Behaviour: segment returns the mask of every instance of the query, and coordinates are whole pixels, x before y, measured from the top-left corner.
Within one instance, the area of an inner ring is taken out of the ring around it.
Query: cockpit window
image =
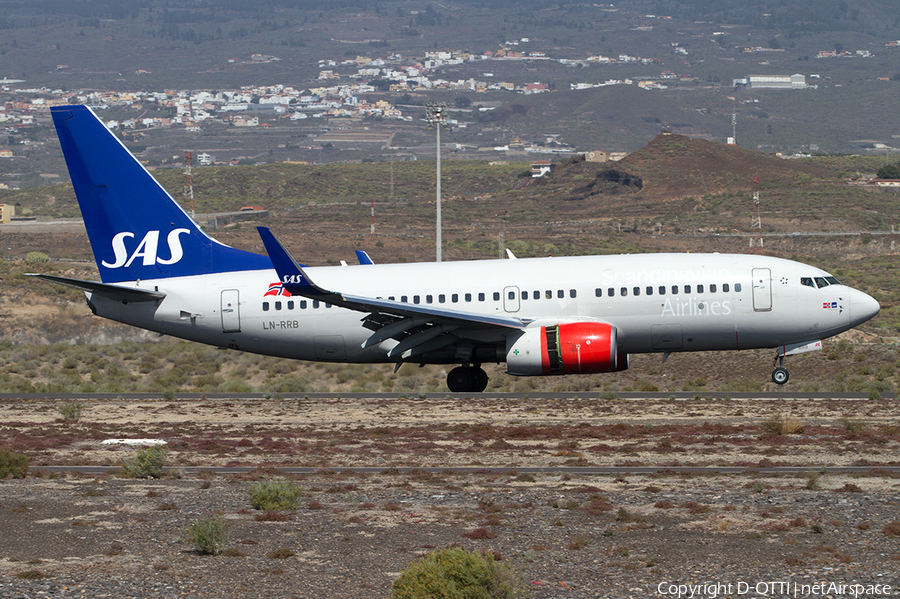
[[[834,285],[840,285],[839,281],[834,277],[832,276],[826,276],[825,279],[829,284]]]
[[[824,277],[816,277],[815,279],[816,285],[817,283],[818,288],[823,288],[828,286],[829,284],[825,279]]]
[[[814,288],[816,288],[816,286],[813,281],[814,280],[810,277],[802,277],[801,280],[801,285],[808,286]]]

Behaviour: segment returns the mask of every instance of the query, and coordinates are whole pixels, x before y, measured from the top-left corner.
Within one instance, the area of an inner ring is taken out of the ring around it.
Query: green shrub
[[[31,251],[26,254],[25,260],[26,264],[32,264],[46,262],[50,262],[50,257],[45,253],[38,251]]]
[[[29,458],[25,455],[16,453],[7,447],[0,447],[0,479],[4,479],[8,477],[17,478],[24,478],[28,472]]]
[[[66,422],[78,422],[80,419],[84,409],[84,404],[76,399],[71,401],[67,401],[62,403],[57,406],[57,410]]]
[[[298,500],[302,490],[294,481],[285,479],[279,480],[266,479],[252,486],[249,492],[251,505],[257,510],[293,510],[297,508]]]
[[[159,446],[152,446],[139,449],[134,456],[123,463],[122,468],[125,475],[130,478],[161,478],[166,455],[166,448]]]
[[[184,534],[185,539],[192,543],[197,549],[201,553],[209,555],[219,555],[222,551],[222,547],[227,541],[230,532],[228,524],[221,516],[213,518],[206,517],[196,522],[187,528]]]
[[[507,565],[498,563],[489,555],[471,552],[459,547],[452,547],[427,554],[410,565],[393,583],[391,599],[430,599],[439,597],[443,599],[502,599],[513,598],[517,596],[515,577]]]

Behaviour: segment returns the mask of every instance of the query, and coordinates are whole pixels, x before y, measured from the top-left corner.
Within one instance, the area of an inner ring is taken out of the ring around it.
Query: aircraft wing
[[[93,281],[89,281],[44,274],[27,273],[26,276],[30,276],[71,287],[116,301],[129,302],[142,302],[157,301],[166,297],[165,293],[142,289],[125,287]]]
[[[519,330],[526,328],[530,321],[504,315],[481,314],[447,309],[428,305],[411,304],[392,300],[348,294],[324,289],[315,283],[267,227],[257,227],[260,235],[284,288],[292,294],[369,314],[364,320],[367,327],[376,331],[362,346],[369,347],[390,338],[403,339],[398,347],[391,350],[391,356],[407,352],[423,353],[425,347],[433,349],[441,342],[449,344],[459,340],[455,337],[449,338],[443,333],[450,333],[457,329],[490,329]],[[414,333],[413,329],[423,329]],[[419,346],[420,352],[414,351]]]

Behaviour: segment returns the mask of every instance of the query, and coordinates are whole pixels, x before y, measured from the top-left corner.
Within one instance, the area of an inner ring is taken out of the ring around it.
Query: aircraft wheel
[[[473,369],[476,375],[477,384],[475,390],[473,391],[482,392],[485,390],[489,380],[487,373],[480,367]]]
[[[774,370],[772,374],[772,381],[779,385],[783,385],[788,382],[789,378],[789,374],[787,370],[783,367],[779,367]]]
[[[470,392],[476,390],[477,382],[477,377],[472,368],[460,366],[451,370],[447,376],[447,386],[451,392]]]

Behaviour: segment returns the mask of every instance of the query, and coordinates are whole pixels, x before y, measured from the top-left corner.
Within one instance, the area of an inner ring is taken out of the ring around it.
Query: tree
[[[885,165],[878,170],[876,176],[879,179],[900,179],[900,165],[896,164],[889,164]]]

